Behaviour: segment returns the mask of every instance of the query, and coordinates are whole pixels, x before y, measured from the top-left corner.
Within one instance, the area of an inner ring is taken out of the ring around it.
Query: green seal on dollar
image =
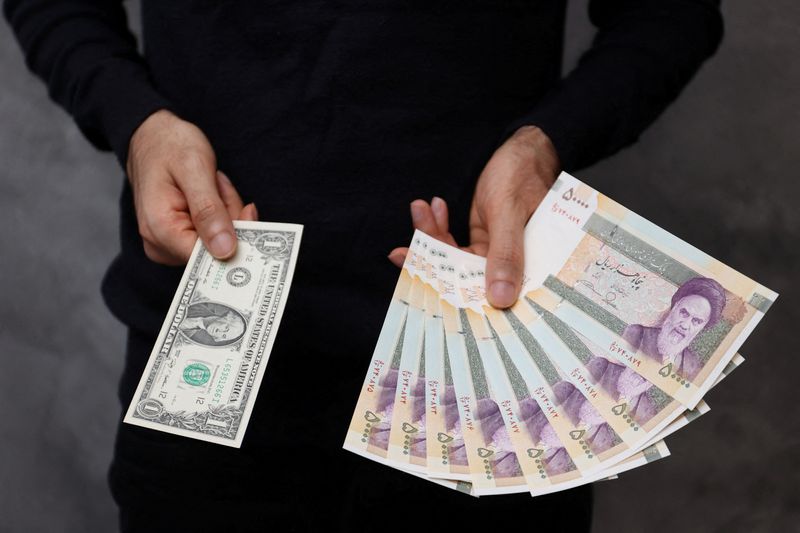
[[[199,363],[193,363],[186,367],[183,372],[183,379],[187,384],[197,386],[205,384],[209,379],[211,375],[210,369],[206,365]]]

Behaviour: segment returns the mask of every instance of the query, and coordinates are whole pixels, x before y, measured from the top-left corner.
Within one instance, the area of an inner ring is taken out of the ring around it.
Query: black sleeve
[[[51,98],[65,108],[73,117],[84,135],[97,147],[104,150],[113,150],[124,168],[127,159],[128,143],[132,134],[141,122],[157,109],[170,107],[158,93],[149,79],[147,68],[137,51],[135,39],[128,28],[126,14],[120,0],[5,0],[3,6],[4,15],[11,25],[24,52],[27,66],[47,84]]]
[[[529,113],[514,122],[508,130],[509,134],[524,125],[537,125],[550,137],[560,157],[562,168],[568,171],[587,166],[634,142],[642,131],[674,100],[705,59],[714,53],[722,37],[723,29],[718,0],[591,0],[589,8],[590,20],[599,29],[591,47],[581,58],[577,67],[565,78]]]

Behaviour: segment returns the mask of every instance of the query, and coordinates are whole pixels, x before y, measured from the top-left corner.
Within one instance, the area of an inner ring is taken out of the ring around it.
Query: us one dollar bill
[[[126,423],[237,448],[241,445],[277,332],[289,292],[302,234],[302,225],[276,223],[234,221],[238,244],[235,256],[227,261],[215,260],[199,240],[195,246],[125,418]]]

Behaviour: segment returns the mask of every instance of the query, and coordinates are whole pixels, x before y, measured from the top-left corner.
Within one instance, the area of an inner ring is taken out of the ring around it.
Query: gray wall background
[[[798,141],[800,137],[800,4],[793,0],[725,1],[726,38],[717,55],[707,63],[682,96],[633,147],[581,173],[580,177],[625,205],[783,295],[742,349],[748,362],[707,397],[712,412],[670,438],[671,458],[623,475],[619,480],[596,484],[595,531],[708,532],[753,532],[796,531],[800,520],[800,433],[796,381],[800,365],[794,335],[798,330],[800,201]],[[116,203],[123,176],[112,156],[93,151],[67,116],[48,100],[44,86],[27,72],[7,26],[0,24],[0,295],[0,532],[94,532],[116,530],[116,511],[105,482],[119,409],[114,392],[122,364],[124,331],[105,309],[99,294],[100,278],[116,250]],[[565,66],[570,67],[593,34],[582,0],[571,4]]]

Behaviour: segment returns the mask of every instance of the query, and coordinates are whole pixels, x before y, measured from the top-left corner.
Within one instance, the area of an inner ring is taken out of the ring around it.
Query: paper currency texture
[[[276,335],[289,292],[302,232],[302,225],[235,221],[234,225],[238,242],[236,256],[226,261],[215,260],[198,239],[124,421],[139,426],[233,447],[240,447]]]
[[[457,480],[471,482],[470,494],[484,496],[526,491],[537,496],[609,478],[670,455],[663,440],[710,409],[701,397],[744,361],[736,351],[778,295],[664,231],[568,175],[562,173],[526,226],[524,245],[525,267],[522,293],[516,304],[505,310],[494,309],[487,303],[485,291],[486,259],[438,241],[418,231],[414,235],[343,447],[382,463],[458,488]]]

